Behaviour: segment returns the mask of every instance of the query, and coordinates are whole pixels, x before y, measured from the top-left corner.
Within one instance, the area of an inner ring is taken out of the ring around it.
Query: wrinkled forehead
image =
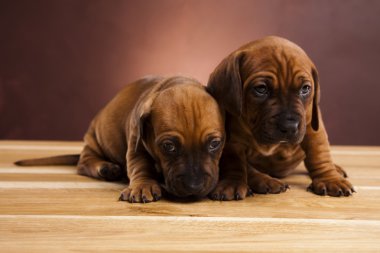
[[[289,43],[270,43],[267,45],[260,43],[260,44],[249,47],[244,50],[246,52],[242,66],[243,72],[242,70],[243,79],[245,80],[256,73],[267,73],[268,76],[273,75],[273,77],[281,77],[286,79],[293,78],[297,76],[301,77],[302,76],[308,79],[312,79],[312,69],[313,63],[303,50],[295,44]]]
[[[156,132],[163,132],[176,131],[184,135],[189,134],[193,136],[206,134],[209,132],[216,131],[223,132],[223,121],[217,102],[206,92],[204,87],[195,85],[179,85],[163,91],[156,98],[153,105],[151,118],[153,126]]]

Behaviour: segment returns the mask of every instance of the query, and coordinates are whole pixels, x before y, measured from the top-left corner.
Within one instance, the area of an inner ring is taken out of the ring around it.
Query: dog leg
[[[238,154],[233,151],[237,149],[234,149],[227,146],[223,149],[223,153],[220,162],[220,178],[218,183],[216,187],[209,195],[210,198],[214,200],[228,201],[231,200],[241,200],[245,198],[248,194],[249,190],[247,183],[246,165],[246,161],[244,153]]]
[[[131,203],[147,203],[159,200],[162,195],[160,186],[157,180],[157,172],[155,169],[154,162],[153,160],[146,151],[140,150],[134,150],[133,148],[127,150],[127,170],[130,181],[130,185],[121,192],[120,200],[124,201],[128,201]]]
[[[343,170],[339,170],[339,167],[333,164],[329,165],[331,166],[326,165],[322,168],[313,171],[309,170],[310,175],[312,179],[312,183],[310,185],[307,190],[319,195],[327,195],[336,197],[345,196],[350,196],[355,191],[352,185],[349,181],[344,178],[347,176]]]
[[[355,191],[351,183],[346,179],[347,175],[343,169],[333,163],[330,152],[330,148],[324,126],[322,121],[320,121],[320,126],[318,131],[314,131],[309,128],[302,144],[304,150],[306,154],[305,163],[307,169],[312,180],[312,184],[307,189],[319,195],[327,195],[336,197],[345,196],[350,196]]]
[[[250,165],[248,168],[248,184],[252,192],[262,194],[269,194],[267,193],[277,194],[283,192],[284,192],[289,188],[288,184],[285,183],[264,173],[260,172],[252,167]]]
[[[86,145],[82,151],[78,165],[78,174],[87,176],[99,179],[103,179],[107,181],[113,181],[122,179],[124,173],[121,167],[117,164],[109,162],[104,160],[100,154],[93,149]]]
[[[339,165],[335,164],[336,169],[340,175],[341,174],[344,178],[347,178],[348,176],[345,170],[340,167]]]

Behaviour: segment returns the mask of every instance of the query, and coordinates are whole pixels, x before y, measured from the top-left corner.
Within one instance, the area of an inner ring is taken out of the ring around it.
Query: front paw
[[[248,189],[248,185],[244,182],[236,180],[229,180],[225,179],[227,180],[222,180],[218,183],[216,187],[209,195],[209,197],[213,200],[227,201],[234,200],[240,200],[244,199],[247,195],[249,191]]]
[[[318,195],[327,195],[337,197],[344,196],[348,196],[352,195],[355,191],[352,185],[349,181],[342,177],[337,177],[339,178],[332,179],[314,178],[310,186],[308,187],[308,191],[311,191]]]
[[[125,188],[122,192],[120,196],[119,200],[123,201],[127,201],[131,203],[147,203],[160,200],[162,195],[161,192],[161,188],[157,182],[153,181],[148,181],[144,182],[136,183],[131,183],[128,188]]]
[[[335,167],[337,171],[337,172],[345,178],[349,177],[348,176],[346,172],[343,168],[336,164],[335,163]]]
[[[107,181],[114,181],[122,179],[123,173],[123,172],[120,166],[116,164],[105,162],[100,165],[98,172],[99,177]]]
[[[249,186],[254,193],[265,194],[271,193],[272,194],[277,194],[283,192],[285,192],[288,188],[289,190],[289,185],[275,178],[265,175],[258,175],[253,178],[249,178]]]

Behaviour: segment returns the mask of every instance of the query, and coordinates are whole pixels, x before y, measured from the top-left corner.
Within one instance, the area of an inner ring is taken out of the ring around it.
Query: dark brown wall
[[[321,77],[322,95],[321,104],[330,139],[333,144],[353,144],[380,145],[379,117],[380,113],[380,87],[377,76],[380,72],[380,17],[380,0],[260,0],[254,1],[234,0],[138,0],[134,1],[98,0],[0,0],[0,139],[57,139],[72,140],[81,139],[91,118],[122,86],[135,79],[148,74],[170,75],[179,73],[195,77],[205,83],[209,74],[222,58],[242,44],[266,35],[280,35],[294,41],[304,48],[317,65]]]

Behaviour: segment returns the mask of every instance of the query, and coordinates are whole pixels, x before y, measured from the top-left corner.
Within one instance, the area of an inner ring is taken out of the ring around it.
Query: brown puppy
[[[181,77],[166,78],[152,77],[142,79],[128,85],[104,108],[99,113],[93,120],[84,138],[85,144],[78,163],[78,173],[83,175],[106,180],[116,180],[127,174],[130,181],[129,186],[122,193],[120,199],[132,202],[149,202],[158,200],[161,196],[161,183],[168,192],[180,197],[193,196],[201,197],[206,195],[216,186],[219,171],[218,164],[224,143],[224,121],[217,103],[201,84],[192,79]],[[31,165],[53,163],[59,158],[50,159],[19,162],[20,165]],[[71,157],[60,158],[63,162]]]
[[[254,41],[245,45],[232,53],[221,62],[211,75],[208,84],[208,90],[227,112],[226,121],[226,130],[229,135],[220,163],[220,181],[210,198],[223,200],[240,199],[245,197],[249,188],[258,193],[279,193],[284,191],[289,187],[277,178],[282,178],[287,175],[303,161],[308,169],[312,182],[309,189],[319,195],[342,196],[351,195],[354,190],[350,182],[345,179],[346,173],[338,166],[333,163],[330,154],[329,143],[318,105],[319,101],[319,87],[318,74],[315,66],[303,50],[293,43],[285,39],[273,36]]]

